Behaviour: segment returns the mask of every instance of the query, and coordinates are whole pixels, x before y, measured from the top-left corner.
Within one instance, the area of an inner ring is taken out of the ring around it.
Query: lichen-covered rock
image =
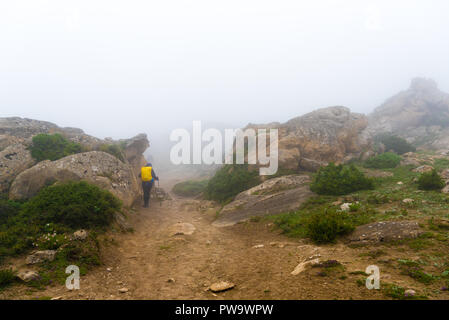
[[[267,180],[261,184],[238,194],[234,200],[223,208],[220,213],[218,219],[214,221],[213,225],[219,227],[230,226],[242,221],[248,220],[252,217],[261,216],[271,214],[276,214],[296,209],[306,200],[313,195],[308,186],[310,180],[309,176],[303,175],[290,175]]]
[[[391,241],[415,238],[422,234],[423,232],[416,221],[388,221],[384,222],[377,222],[357,227],[353,233],[348,238],[350,242],[387,242]]]
[[[7,147],[7,148],[0,152],[0,193],[7,192],[12,182],[19,173],[23,171],[32,166],[35,162],[31,155],[30,151],[22,144],[14,144]]]
[[[88,235],[88,232],[86,230],[80,229],[82,230],[79,230],[73,233],[73,237],[72,235],[73,240],[80,240],[82,241],[86,239]]]
[[[412,170],[413,172],[420,173],[429,172],[433,170],[434,168],[431,166],[427,165],[424,165],[420,166]]]
[[[2,151],[8,147],[15,144],[24,144],[24,139],[8,135],[3,135],[0,135],[0,151]]]
[[[17,275],[18,278],[25,282],[36,281],[40,279],[40,278],[39,274],[35,271],[21,271],[23,272],[19,272]]]
[[[121,141],[124,143],[124,153],[127,161],[131,166],[136,177],[140,172],[141,167],[147,163],[143,155],[146,150],[147,150],[149,146],[149,142],[146,134],[140,134],[130,139],[124,140]]]
[[[115,157],[107,153],[98,151],[92,151],[68,156],[56,161],[43,161],[19,174],[11,186],[9,197],[12,199],[27,199],[35,195],[44,187],[55,182],[62,182],[84,180],[109,191],[123,201],[124,206],[131,206],[140,195],[140,189],[138,185],[137,180],[130,166],[122,162]]]
[[[50,134],[58,133],[63,135],[71,141],[83,144],[87,148],[93,149],[101,143],[101,140],[86,134],[81,129],[68,127],[66,128],[62,128],[50,122],[30,119],[17,117],[8,117],[6,118],[0,118],[0,135],[6,135],[30,141],[30,139],[34,136],[41,133]]]
[[[316,110],[307,114],[290,120],[283,124],[270,124],[270,127],[277,128],[279,133],[279,166],[286,169],[316,171],[320,166],[325,165],[329,162],[345,162],[355,158],[359,158],[366,152],[371,149],[371,137],[364,131],[368,124],[368,120],[363,114],[353,113],[346,107],[336,106]],[[265,127],[262,125],[251,125],[245,127],[255,129]]]
[[[223,281],[216,283],[212,284],[209,288],[211,291],[216,293],[226,291],[231,289],[235,287],[235,284],[230,282],[224,281]]]
[[[46,261],[53,261],[55,257],[56,253],[56,251],[54,250],[44,250],[42,251],[37,251],[33,253],[26,258],[26,263],[29,264],[34,264]]]
[[[449,145],[449,94],[439,90],[436,82],[430,79],[420,78],[416,78],[412,80],[409,89],[401,92],[390,98],[383,104],[375,109],[369,117],[369,126],[367,130],[371,135],[390,133],[404,138],[411,143],[434,149],[447,149]]]

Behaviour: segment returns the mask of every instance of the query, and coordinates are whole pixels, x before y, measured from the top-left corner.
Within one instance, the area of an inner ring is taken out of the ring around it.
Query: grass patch
[[[372,157],[365,161],[364,166],[364,167],[369,168],[378,169],[382,169],[393,168],[397,167],[400,163],[401,159],[401,157],[394,153],[390,152],[387,152],[382,154]]]
[[[407,275],[416,280],[420,282],[425,284],[429,284],[436,280],[439,277],[436,277],[430,274],[424,272],[421,266],[418,262],[409,260],[399,260],[398,263],[399,261],[400,268],[403,274]]]
[[[0,290],[1,290],[12,284],[16,281],[16,272],[11,269],[3,269],[5,270],[0,270]]]
[[[400,286],[393,284],[389,284],[387,283],[382,285],[382,291],[384,295],[393,299],[400,300],[424,300],[429,298],[427,296],[419,295],[411,296],[413,295],[406,295],[405,293],[406,289]]]

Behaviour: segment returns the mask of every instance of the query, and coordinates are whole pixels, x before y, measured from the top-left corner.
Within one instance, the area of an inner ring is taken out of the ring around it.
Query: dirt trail
[[[205,201],[173,197],[173,200],[160,203],[154,198],[149,209],[141,209],[137,212],[130,214],[129,223],[135,228],[133,233],[110,233],[114,243],[103,247],[103,257],[104,265],[93,270],[81,278],[81,290],[68,291],[63,285],[53,285],[42,291],[26,294],[26,287],[10,289],[7,294],[10,298],[62,297],[62,299],[333,299],[337,298],[370,299],[382,298],[381,294],[372,290],[362,289],[356,284],[357,276],[350,277],[345,280],[334,277],[320,277],[316,275],[319,270],[310,270],[295,276],[290,274],[299,262],[303,261],[312,255],[318,254],[322,260],[337,259],[345,265],[347,272],[365,269],[369,262],[360,257],[360,249],[350,249],[342,244],[319,247],[302,240],[288,238],[273,230],[273,226],[268,222],[243,223],[230,227],[218,228],[211,225],[216,216],[216,208],[205,205]],[[170,227],[179,222],[192,224],[196,229],[192,235],[170,235]],[[216,294],[206,290],[213,282],[228,281],[235,283],[235,289]],[[119,293],[120,288],[128,288],[126,293]]]

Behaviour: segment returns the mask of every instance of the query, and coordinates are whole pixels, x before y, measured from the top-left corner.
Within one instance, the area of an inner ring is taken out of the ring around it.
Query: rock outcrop
[[[17,143],[9,146],[2,151],[0,151],[0,193],[4,193],[7,192],[11,184],[17,175],[21,172],[27,169],[33,165],[35,161],[32,157],[30,152],[25,145]]]
[[[388,242],[392,241],[416,238],[423,232],[416,221],[386,221],[384,222],[377,222],[357,227],[353,233],[348,238],[350,242]]]
[[[373,136],[378,134],[387,133],[397,135],[418,146],[423,145],[427,148],[440,149],[449,147],[449,94],[443,92],[438,89],[436,82],[430,79],[416,78],[412,80],[409,89],[401,92],[390,98],[383,104],[374,110],[369,116],[369,126],[367,131]]]
[[[330,161],[339,163],[348,161],[355,158],[360,158],[365,152],[369,152],[371,147],[371,141],[369,135],[364,132],[369,122],[364,114],[352,113],[347,107],[337,106],[320,109],[299,117],[290,120],[283,124],[272,123],[266,126],[260,125],[249,125],[245,128],[277,128],[279,133],[279,166],[285,169],[311,171],[316,171],[320,166],[325,165]]]
[[[15,144],[24,144],[24,139],[8,135],[0,135],[0,151],[2,151],[8,147]]]
[[[141,167],[147,163],[143,155],[145,151],[149,148],[149,142],[146,134],[140,134],[132,138],[125,140],[121,140],[124,145],[124,154],[127,161],[131,166],[135,175],[138,176]]]
[[[313,195],[309,188],[308,183],[310,180],[309,176],[303,175],[290,175],[267,180],[261,184],[238,194],[234,200],[223,208],[220,213],[218,219],[214,221],[213,225],[219,227],[230,226],[240,222],[245,221],[253,217],[286,212],[296,209],[306,200]]]
[[[50,122],[14,117],[9,118],[0,118],[0,193],[5,193],[9,191],[11,199],[25,199],[34,195],[43,187],[56,182],[85,180],[110,191],[124,202],[124,206],[129,206],[141,196],[141,191],[137,183],[137,179],[140,168],[145,161],[143,154],[150,146],[146,134],[140,134],[130,139],[124,139],[117,141],[110,139],[102,140],[86,134],[80,129],[74,128],[62,128]],[[85,150],[93,150],[88,152],[72,155],[56,161],[44,161],[37,164],[33,167],[35,163],[28,148],[32,143],[33,136],[43,133],[50,134],[59,133],[71,141],[81,144]],[[104,145],[117,145],[121,153],[117,158],[107,153],[95,150],[103,150]]]
[[[27,199],[35,195],[45,186],[58,182],[75,181],[84,180],[89,182],[109,191],[122,200],[125,206],[131,206],[140,195],[140,191],[135,174],[129,165],[125,164],[115,157],[107,153],[98,151],[92,151],[68,156],[56,161],[43,161],[19,174],[11,186],[9,195],[11,199]]]

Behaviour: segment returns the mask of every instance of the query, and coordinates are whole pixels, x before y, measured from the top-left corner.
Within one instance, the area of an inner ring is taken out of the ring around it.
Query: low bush
[[[421,175],[418,179],[418,188],[421,190],[440,190],[445,186],[445,182],[444,181],[435,169],[430,172],[426,172],[421,174]]]
[[[0,225],[6,223],[9,218],[14,216],[17,215],[21,208],[21,203],[4,199],[0,199]]]
[[[317,243],[324,243],[333,242],[339,236],[345,235],[351,233],[355,228],[348,214],[344,212],[340,212],[333,210],[327,210],[324,212],[319,212],[312,215],[306,226],[307,234],[311,239]]]
[[[364,167],[368,168],[379,169],[396,168],[400,163],[401,159],[401,157],[394,153],[388,152],[372,157],[365,161],[364,166]]]
[[[102,230],[113,221],[114,213],[120,210],[122,203],[110,193],[85,182],[71,182],[64,184],[51,186],[43,189],[34,197],[22,205],[11,204],[7,216],[0,225],[0,258],[7,256],[23,253],[31,249],[56,249],[66,242],[65,234],[81,228]]]
[[[72,142],[68,140],[60,134],[39,134],[33,137],[32,142],[30,149],[32,157],[38,161],[49,160],[54,161],[69,155],[78,153],[82,152],[82,147],[80,144]]]
[[[109,225],[113,219],[114,213],[120,210],[121,206],[121,202],[109,192],[83,181],[79,182],[71,182],[59,185],[50,186],[41,190],[38,195],[34,197],[24,205],[21,212],[22,218],[27,218],[29,222],[38,225],[43,225],[49,223],[54,223],[63,225],[73,229],[80,228],[97,228]]]
[[[336,165],[331,162],[328,166],[320,168],[315,178],[310,187],[313,192],[322,195],[342,195],[361,190],[367,190],[374,189],[374,184],[372,179],[365,177],[365,175],[353,165],[346,166],[340,165]]]
[[[177,184],[173,187],[172,191],[177,195],[182,196],[196,196],[202,193],[206,188],[208,184],[208,180],[203,180],[199,181],[189,180],[190,181],[185,181]]]
[[[403,154],[408,152],[412,152],[416,151],[416,148],[404,139],[394,135],[384,134],[382,135],[378,135],[375,139],[376,141],[381,143],[385,146],[385,150],[388,151],[392,151],[398,154]]]
[[[209,181],[205,191],[205,195],[208,199],[223,202],[231,201],[237,194],[254,186],[260,183],[260,179],[258,170],[251,171],[247,164],[235,164],[231,165],[226,165],[219,169],[214,176]]]

